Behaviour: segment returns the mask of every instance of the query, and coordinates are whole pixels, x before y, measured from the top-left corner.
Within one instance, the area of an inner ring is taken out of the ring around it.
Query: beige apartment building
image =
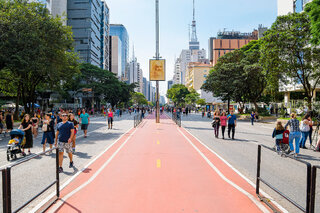
[[[200,62],[193,62],[189,63],[187,68],[186,75],[185,86],[189,89],[201,90],[200,89],[201,87],[205,81],[207,76],[208,76],[210,71],[213,67],[213,66],[209,64],[205,64]]]

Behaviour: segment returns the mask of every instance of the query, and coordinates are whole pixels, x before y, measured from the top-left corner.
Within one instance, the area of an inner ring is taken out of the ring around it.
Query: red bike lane
[[[162,213],[195,212],[211,213],[216,212],[271,212],[255,195],[255,189],[221,160],[201,144],[183,128],[179,128],[169,119],[163,115],[160,124],[156,124],[153,119],[145,119],[137,129],[130,131],[124,136],[70,184],[62,190],[60,200],[47,211],[50,212],[97,212],[120,213]]]

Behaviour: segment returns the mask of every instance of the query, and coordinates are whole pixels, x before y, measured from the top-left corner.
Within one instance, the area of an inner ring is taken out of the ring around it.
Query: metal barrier
[[[2,188],[3,194],[3,212],[6,213],[11,213],[12,211],[11,188],[11,169],[14,167],[24,163],[38,157],[39,156],[54,150],[56,150],[56,180],[44,189],[21,206],[19,207],[15,210],[12,212],[18,212],[21,210],[41,195],[53,186],[56,185],[56,196],[57,196],[54,202],[59,199],[60,195],[60,189],[59,168],[59,153],[58,148],[55,148],[48,150],[35,155],[13,164],[3,169],[2,170],[2,184],[3,190]]]
[[[137,114],[139,115],[135,115],[134,118],[134,128],[136,128],[142,121],[142,114]]]
[[[256,190],[256,194],[260,199],[262,201],[272,209],[275,211],[274,207],[269,204],[264,198],[260,196],[260,182],[264,183],[266,185],[270,188],[288,201],[303,212],[310,213],[311,211],[311,201],[310,203],[311,197],[311,183],[312,179],[311,172],[311,164],[302,160],[291,157],[288,156],[288,157],[306,165],[307,167],[307,175],[306,196],[306,206],[305,208],[300,205],[296,202],[287,196],[282,192],[273,186],[265,180],[264,179],[260,177],[261,161],[261,147],[263,147],[273,152],[275,151],[271,148],[263,145],[258,145],[257,167]]]
[[[172,112],[172,119],[180,128],[181,126],[181,115],[178,113],[174,112],[173,114]]]
[[[313,166],[312,169],[312,175],[311,188],[310,205],[310,213],[314,213],[315,211],[315,206],[316,190],[316,184],[317,174],[317,170],[320,169],[320,166]]]

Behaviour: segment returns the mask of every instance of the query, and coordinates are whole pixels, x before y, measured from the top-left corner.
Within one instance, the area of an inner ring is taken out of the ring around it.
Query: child
[[[281,141],[283,140],[283,134],[285,130],[283,126],[281,121],[277,121],[276,126],[273,132],[272,137],[272,138],[276,138],[276,139],[275,143],[276,142],[277,151],[279,154],[280,150],[280,146],[279,146]]]
[[[17,135],[15,138],[11,139],[8,143],[8,145],[19,144],[19,138]]]

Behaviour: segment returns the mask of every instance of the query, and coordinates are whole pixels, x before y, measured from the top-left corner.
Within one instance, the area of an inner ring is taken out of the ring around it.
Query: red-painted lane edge
[[[140,212],[166,212],[170,213],[183,212],[260,212],[259,208],[249,199],[220,178],[190,145],[186,143],[186,139],[178,132],[175,125],[169,120],[163,119],[161,124],[157,124],[152,120],[144,121],[143,127],[138,129],[114,158],[93,181],[66,200],[56,212]],[[62,193],[62,198],[87,181],[129,137],[128,133],[113,147],[93,164],[88,172],[80,175]],[[228,169],[224,169],[220,162],[216,165],[216,159],[208,155],[214,164],[228,174],[226,176],[232,175]],[[233,178],[241,186],[246,182]],[[198,145],[202,152],[209,152],[202,148]],[[161,167],[157,168],[159,159]]]

